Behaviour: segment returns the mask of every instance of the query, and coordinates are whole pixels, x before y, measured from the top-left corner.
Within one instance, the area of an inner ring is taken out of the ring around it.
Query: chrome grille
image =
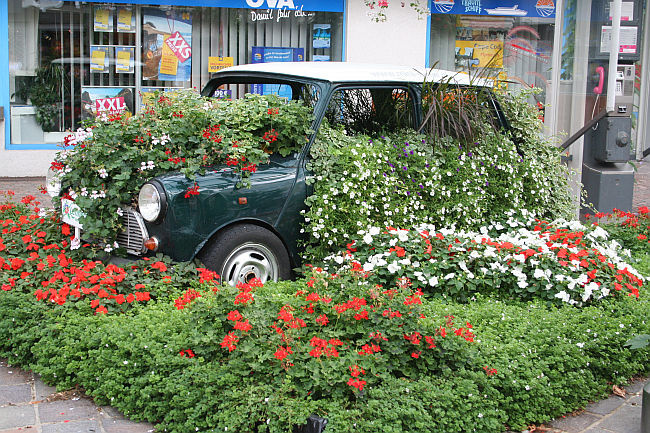
[[[142,255],[146,250],[144,242],[149,236],[142,216],[134,210],[129,208],[123,208],[122,223],[124,227],[124,231],[117,235],[117,241],[120,247],[125,248],[129,254],[138,255]]]

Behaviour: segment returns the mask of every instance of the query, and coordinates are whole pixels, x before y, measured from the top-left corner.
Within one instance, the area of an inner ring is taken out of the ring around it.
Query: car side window
[[[342,125],[350,135],[360,133],[371,135],[376,135],[387,131],[413,127],[415,115],[411,96],[406,88],[380,87],[368,87],[364,88],[343,88],[335,91],[328,105],[325,116],[331,125]]]

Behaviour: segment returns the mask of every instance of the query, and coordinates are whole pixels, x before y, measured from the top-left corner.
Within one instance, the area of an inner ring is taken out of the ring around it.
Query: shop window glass
[[[10,111],[11,144],[60,143],[67,133],[79,127],[84,119],[96,116],[100,111],[123,110],[137,112],[145,94],[152,91],[182,88],[203,88],[215,71],[228,66],[248,63],[293,60],[339,61],[342,54],[343,13],[330,12],[307,12],[268,16],[258,10],[211,7],[157,6],[66,1],[33,3],[20,0],[8,0],[9,17]],[[290,99],[303,98],[290,87],[268,85],[261,89],[243,85],[231,88],[235,98],[246,92],[273,93]]]
[[[533,102],[546,103],[546,94],[550,89],[554,28],[554,18],[527,17],[523,16],[473,15],[456,15],[432,14],[430,64],[440,68],[467,73],[475,77],[485,77],[497,79],[501,87],[513,90],[525,87],[536,87],[541,91]]]

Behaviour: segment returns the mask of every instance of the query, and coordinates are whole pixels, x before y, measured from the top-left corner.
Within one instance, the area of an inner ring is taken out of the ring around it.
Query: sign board
[[[216,57],[210,56],[208,59],[208,72],[212,73],[228,67],[234,66],[234,57]]]

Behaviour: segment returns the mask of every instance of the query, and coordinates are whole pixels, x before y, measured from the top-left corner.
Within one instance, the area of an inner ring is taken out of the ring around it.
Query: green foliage
[[[245,98],[229,101],[204,98],[192,91],[176,91],[162,95],[157,94],[143,112],[134,116],[101,116],[85,129],[80,129],[65,140],[73,148],[61,151],[52,167],[58,171],[63,187],[63,197],[72,197],[86,215],[81,221],[86,234],[99,242],[112,243],[121,228],[121,221],[118,209],[124,206],[136,206],[135,197],[143,184],[155,176],[173,171],[180,171],[190,179],[224,164],[230,166],[241,178],[238,186],[245,186],[258,165],[267,162],[269,153],[278,153],[284,156],[303,148],[311,123],[311,108],[296,102],[287,103],[279,97],[248,94]],[[201,192],[199,184],[187,197]]]

